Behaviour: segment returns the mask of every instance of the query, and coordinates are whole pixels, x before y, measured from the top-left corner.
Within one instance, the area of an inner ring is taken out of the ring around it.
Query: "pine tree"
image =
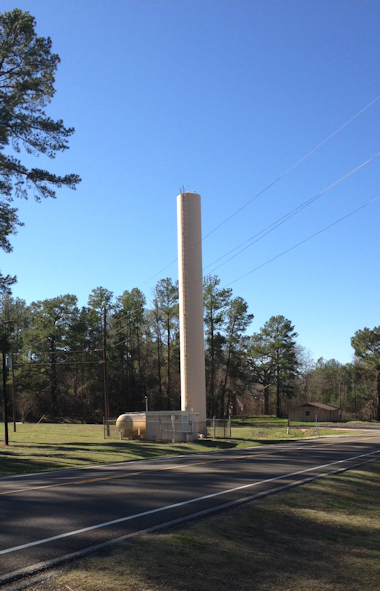
[[[376,416],[378,421],[380,421],[380,326],[371,330],[367,328],[356,331],[355,335],[351,338],[351,344],[354,349],[356,358],[361,361],[366,369],[375,372],[376,376],[377,408]]]
[[[12,11],[0,14],[0,247],[8,252],[12,249],[8,236],[16,233],[17,226],[22,225],[17,216],[17,209],[10,205],[14,197],[26,197],[31,189],[36,200],[47,197],[56,197],[55,189],[64,186],[75,189],[80,180],[78,174],[56,175],[42,168],[30,168],[18,158],[9,154],[10,147],[19,155],[22,147],[27,154],[38,155],[42,154],[53,159],[58,152],[64,152],[68,147],[68,138],[74,133],[74,129],[65,127],[62,120],[55,121],[46,115],[45,109],[55,94],[55,72],[60,59],[58,55],[51,52],[52,43],[50,38],[38,37],[35,30],[36,24],[35,19],[28,13],[16,8]],[[0,289],[7,289],[17,280],[13,277],[0,275]]]

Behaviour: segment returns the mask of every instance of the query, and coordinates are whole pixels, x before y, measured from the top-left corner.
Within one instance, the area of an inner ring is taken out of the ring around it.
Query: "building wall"
[[[317,414],[318,421],[329,422],[338,421],[340,417],[339,409],[331,409],[331,410],[315,407],[310,405],[306,405],[301,407],[296,408],[289,411],[289,421],[306,422],[315,422],[315,418]]]

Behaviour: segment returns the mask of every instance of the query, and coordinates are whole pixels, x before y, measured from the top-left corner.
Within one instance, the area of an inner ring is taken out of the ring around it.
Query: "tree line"
[[[168,277],[157,282],[149,306],[143,292],[136,287],[116,297],[107,289],[98,287],[89,294],[87,306],[79,307],[77,297],[69,294],[28,304],[23,300],[4,292],[0,301],[0,351],[13,359],[13,368],[8,373],[7,390],[12,393],[17,420],[62,420],[101,421],[104,415],[116,416],[127,411],[143,411],[147,403],[150,410],[180,409],[180,361],[178,284]],[[217,275],[204,278],[204,310],[207,417],[243,414],[286,416],[290,407],[307,401],[322,402],[338,406],[346,417],[374,419],[379,417],[379,384],[380,354],[380,333],[379,329],[358,331],[351,341],[357,356],[354,362],[344,365],[335,360],[320,359],[315,362],[304,348],[296,342],[297,334],[291,321],[283,316],[272,316],[257,333],[247,334],[253,318],[244,299],[233,294],[232,289],[222,288]],[[13,414],[10,401],[7,416]]]

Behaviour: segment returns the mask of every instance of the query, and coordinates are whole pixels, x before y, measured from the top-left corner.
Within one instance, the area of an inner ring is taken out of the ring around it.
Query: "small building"
[[[316,420],[320,422],[337,422],[340,418],[340,409],[336,407],[322,403],[315,402],[308,402],[289,410],[289,421],[304,422],[315,422]]]

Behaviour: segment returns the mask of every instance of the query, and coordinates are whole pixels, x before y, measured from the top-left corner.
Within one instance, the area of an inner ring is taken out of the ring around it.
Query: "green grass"
[[[285,428],[288,424],[288,418],[280,418],[270,415],[255,416],[257,417],[235,416],[232,417],[232,426],[267,426],[268,428],[281,426]],[[361,426],[363,425],[374,426],[380,426],[378,421],[371,420],[349,419],[340,419],[339,421],[332,424],[337,427],[344,427],[345,424],[349,424],[356,423]],[[291,427],[302,426],[306,427],[315,426],[315,421],[307,422],[301,422],[291,421]],[[331,423],[320,422],[321,425],[331,424]]]
[[[379,591],[380,585],[380,461],[338,476],[323,478],[301,488],[247,505],[240,509],[199,521],[185,528],[173,530],[167,533],[142,535],[122,544],[116,545],[97,555],[83,560],[66,569],[59,578],[32,587],[31,591],[269,591]]]
[[[232,426],[245,425],[253,426],[256,425],[263,426],[267,423],[268,427],[277,426],[287,426],[288,420],[287,418],[279,418],[269,415],[263,415],[256,417],[252,417],[232,416]]]
[[[154,458],[162,456],[203,452],[211,450],[217,450],[248,447],[268,443],[277,443],[283,440],[318,435],[315,430],[299,430],[291,429],[288,436],[285,428],[276,428],[268,429],[248,427],[233,427],[231,439],[206,440],[193,443],[158,443],[135,440],[133,441],[103,440],[103,425],[63,424],[41,424],[18,424],[16,433],[13,432],[13,425],[9,424],[9,446],[0,445],[0,477],[17,474],[81,467],[93,465]],[[0,439],[4,442],[4,424],[0,425]],[[321,434],[337,434],[332,430],[321,430]]]

